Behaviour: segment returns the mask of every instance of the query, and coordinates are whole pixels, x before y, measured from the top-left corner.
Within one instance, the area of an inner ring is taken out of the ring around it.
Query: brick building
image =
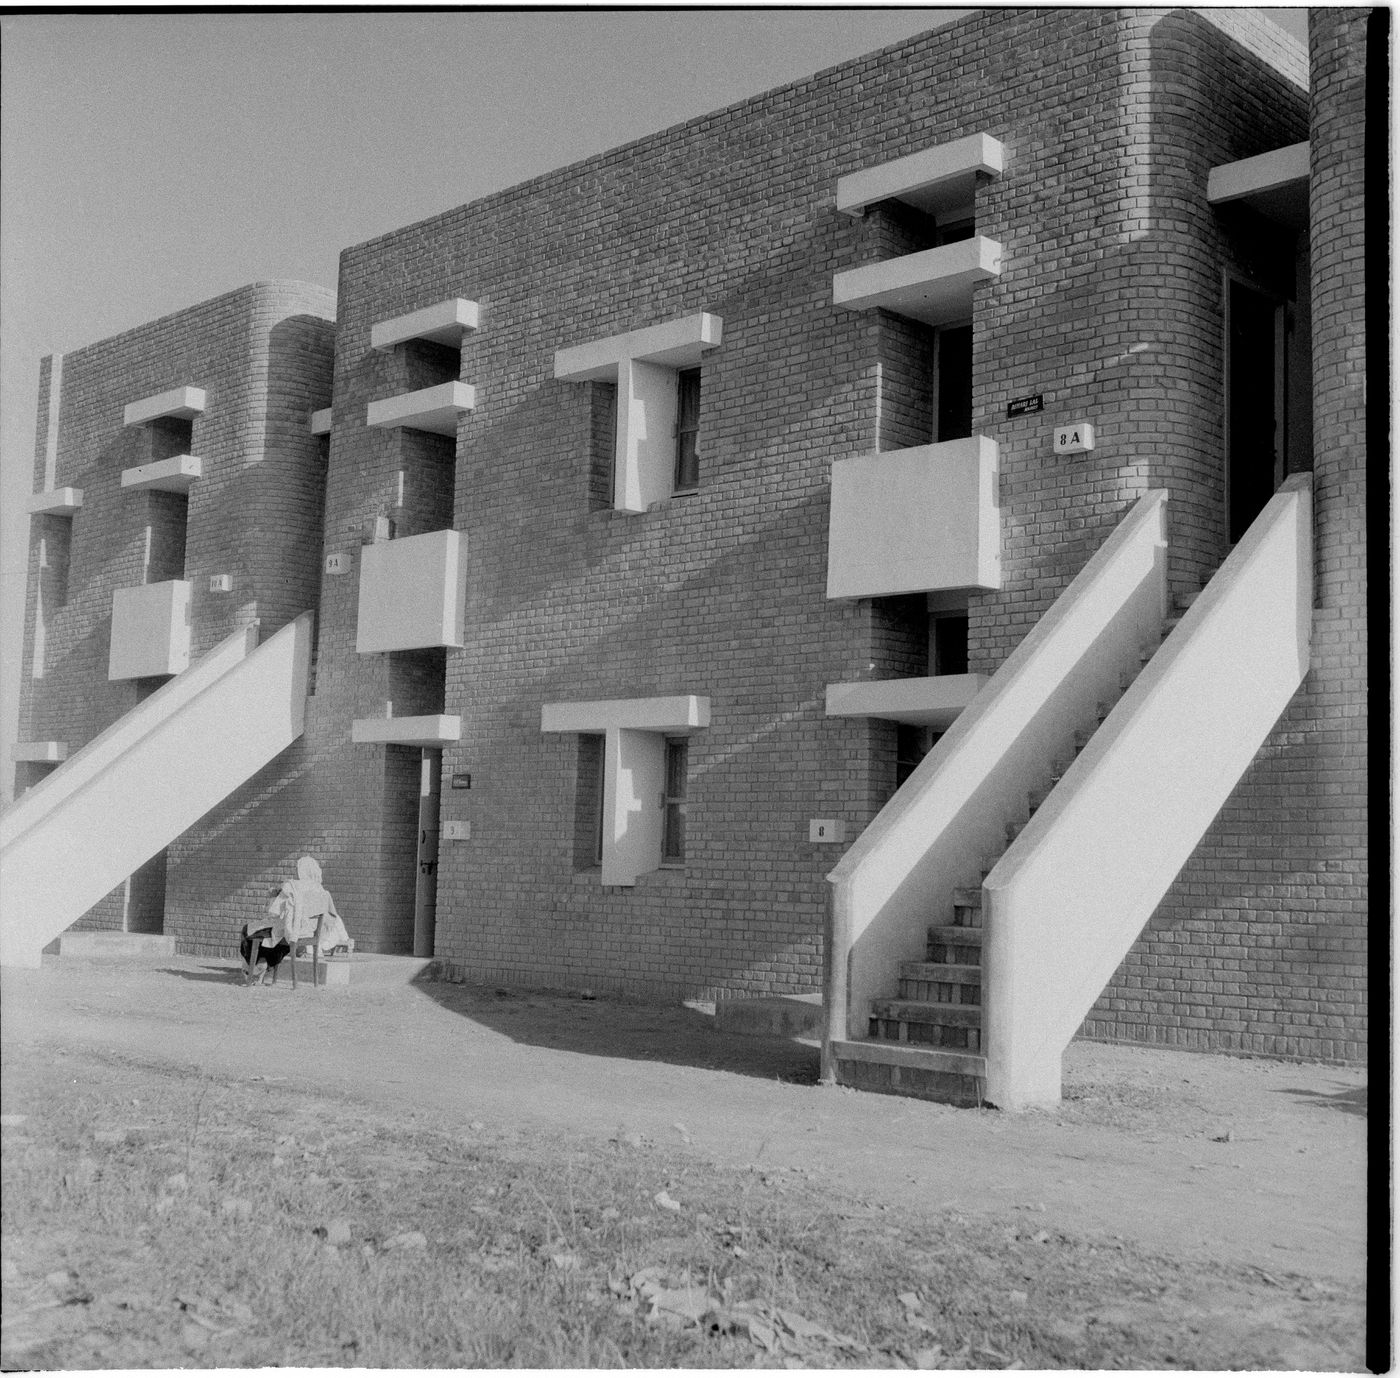
[[[44,364],[19,766],[27,785],[72,759],[16,807],[37,836],[45,792],[81,797],[80,749],[150,696],[153,721],[183,668],[243,629],[303,629],[285,660],[297,706],[287,740],[215,768],[220,802],[198,801],[78,924],[173,934],[187,952],[228,953],[238,927],[302,851],[318,855],[361,951],[431,955],[468,980],[695,998],[826,991],[828,1074],[864,1087],[1020,1104],[1058,1094],[1058,1053],[1070,1034],[1348,1061],[1364,1057],[1366,916],[1362,144],[1366,11],[1316,11],[1309,55],[1256,11],[991,10],[343,251],[338,292],[263,283]],[[204,762],[204,745],[187,739],[173,759]]]

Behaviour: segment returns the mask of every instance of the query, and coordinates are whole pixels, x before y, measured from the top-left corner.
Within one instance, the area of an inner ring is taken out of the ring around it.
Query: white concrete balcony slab
[[[391,744],[413,746],[439,746],[459,741],[461,736],[461,719],[459,715],[438,714],[415,716],[355,719],[352,723],[352,742],[366,744]]]
[[[994,441],[982,435],[964,439],[837,460],[832,467],[828,546],[827,598],[871,597],[906,593],[1000,588],[1000,514],[997,502],[998,450]]]
[[[1244,203],[1269,218],[1297,230],[1307,227],[1309,211],[1310,144],[1305,141],[1213,168],[1208,172],[1207,199],[1213,205]]]
[[[190,662],[191,634],[191,583],[185,579],[116,589],[113,593],[108,679],[119,680],[175,675],[187,668]]]
[[[59,764],[68,758],[68,746],[66,742],[53,740],[14,743],[10,749],[10,758],[16,762],[49,763]]]
[[[833,306],[851,310],[867,310],[881,308],[934,326],[971,316],[975,287],[1000,276],[1002,245],[981,235],[966,240],[840,272],[833,277]]]
[[[78,488],[65,487],[44,491],[33,495],[27,500],[27,512],[36,515],[71,516],[83,505],[83,490]]]
[[[375,323],[371,328],[371,346],[379,350],[392,350],[397,344],[413,340],[425,340],[446,345],[459,345],[466,334],[478,330],[479,310],[476,301],[454,298],[402,315]]]
[[[204,389],[186,386],[173,389],[141,399],[126,406],[124,410],[124,424],[129,426],[167,417],[192,419],[206,410],[207,397]]]
[[[464,642],[466,594],[466,542],[464,534],[451,529],[367,545],[361,548],[359,596],[356,648],[360,654],[437,647],[460,647]]]
[[[837,179],[836,210],[858,217],[869,204],[893,198],[936,217],[963,211],[971,213],[978,176],[998,176],[1004,167],[1004,146],[986,133],[979,133],[849,174]]]
[[[841,683],[826,686],[826,715],[834,717],[872,717],[911,725],[930,726],[944,731],[971,702],[985,681],[986,676],[973,674],[954,675]]]
[[[614,381],[622,360],[639,361],[678,370],[699,365],[704,351],[721,346],[723,319],[706,311],[671,321],[555,351],[555,378],[566,381]]]
[[[458,416],[474,409],[475,391],[472,385],[456,381],[449,381],[434,386],[368,403],[367,423],[370,427],[415,429],[455,437]]]
[[[328,407],[312,412],[309,421],[309,429],[312,435],[322,435],[329,434],[332,428],[332,408]]]
[[[202,458],[195,456],[183,454],[123,470],[121,477],[121,488],[132,490],[155,490],[188,493],[194,482],[202,476]]]

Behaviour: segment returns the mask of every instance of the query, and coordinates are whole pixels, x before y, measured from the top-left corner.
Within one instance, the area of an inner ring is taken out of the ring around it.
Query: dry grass
[[[684,1143],[653,1144],[622,1132],[614,1143],[499,1133],[490,1125],[395,1119],[344,1100],[296,1093],[277,1084],[204,1078],[85,1053],[26,1050],[6,1058],[4,1131],[4,1368],[297,1367],[704,1367],[1359,1368],[1359,1306],[1299,1278],[1183,1265],[1144,1254],[1127,1241],[1051,1236],[1031,1210],[1001,1221],[922,1208],[900,1213],[818,1192],[805,1173],[725,1169],[699,1159]]]

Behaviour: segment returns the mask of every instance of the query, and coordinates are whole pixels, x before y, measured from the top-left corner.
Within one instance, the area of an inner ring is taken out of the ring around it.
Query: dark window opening
[[[935,441],[940,442],[970,437],[972,432],[972,328],[969,324],[939,329],[937,333],[936,348],[936,400]]]
[[[416,339],[404,342],[401,346],[407,389],[413,391],[458,380],[461,372],[461,352],[459,346],[443,344],[436,341]]]
[[[897,723],[896,727],[895,780],[896,789],[902,786],[927,754],[936,738],[927,727],[915,724]]]
[[[939,221],[937,229],[937,243],[941,245],[964,241],[975,236],[975,221],[971,216],[943,221]]]
[[[193,441],[193,422],[191,418],[171,417],[154,418],[147,426],[151,462],[192,453]]]
[[[612,509],[614,505],[615,470],[617,434],[617,386],[615,382],[594,381],[588,385],[589,404],[589,459],[588,498],[590,510]]]
[[[186,556],[189,501],[185,493],[158,490],[147,493],[149,532],[146,583],[154,583],[184,579],[186,575]]]
[[[933,675],[956,675],[968,673],[968,636],[969,620],[966,613],[937,614],[931,621],[931,667]]]
[[[14,785],[14,796],[17,800],[23,793],[48,777],[56,768],[58,763],[54,762],[20,761],[15,764]]]
[[[688,749],[686,738],[667,738],[665,742],[665,782],[663,798],[664,818],[662,856],[663,864],[677,865],[685,861],[686,787],[687,783]]]
[[[678,376],[675,467],[672,490],[677,494],[696,491],[699,483],[699,459],[698,444],[701,370],[697,368],[679,371]]]
[[[1229,283],[1227,374],[1227,479],[1229,540],[1232,545],[1240,539],[1274,493],[1282,477],[1283,429],[1281,422],[1284,414],[1281,317],[1281,302],[1234,279]]]
[[[601,865],[602,855],[604,804],[604,736],[600,734],[579,734],[576,776],[574,845],[574,866],[576,870],[591,870]]]

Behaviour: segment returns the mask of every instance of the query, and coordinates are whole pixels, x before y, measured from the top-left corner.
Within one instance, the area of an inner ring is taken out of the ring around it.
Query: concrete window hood
[[[28,500],[27,509],[31,515],[72,516],[83,504],[83,489],[69,487],[64,487],[44,491],[32,495]]]
[[[1207,184],[1207,200],[1216,207],[1241,202],[1268,218],[1299,231],[1308,225],[1309,204],[1310,143],[1305,141],[1210,169]]]
[[[825,711],[828,717],[848,717],[861,716],[945,730],[972,701],[985,681],[985,676],[976,674],[951,675],[840,683],[827,686]]]
[[[10,749],[11,758],[17,762],[60,763],[68,758],[68,744],[62,741],[46,740],[45,741],[15,742]]]
[[[461,736],[461,719],[460,715],[433,714],[416,716],[356,719],[352,721],[351,739],[353,743],[372,744],[389,744],[432,747],[458,742]]]
[[[475,390],[472,385],[456,381],[449,381],[437,385],[369,403],[367,411],[367,425],[371,427],[415,429],[455,437],[458,416],[475,408]]]
[[[857,217],[871,204],[884,200],[896,200],[939,218],[972,206],[978,178],[998,176],[1004,168],[1004,146],[986,133],[979,133],[840,177],[837,182],[836,209]]]
[[[995,442],[984,435],[838,460],[832,466],[828,546],[827,598],[873,597],[905,593],[999,588],[1001,583],[1000,512],[997,503],[998,450]]]
[[[685,317],[560,350],[555,353],[554,372],[556,379],[574,382],[605,382],[617,385],[615,458],[613,468],[613,506],[618,511],[643,512],[673,496],[679,371],[699,367],[705,351],[721,346],[723,319],[705,311]]]
[[[326,435],[331,432],[333,418],[331,406],[311,412],[309,423],[309,429],[312,435]]]
[[[667,737],[685,736],[710,724],[710,700],[705,696],[679,695],[637,699],[543,704],[540,730],[550,732],[597,734],[604,736],[604,764],[601,883],[608,886],[633,886],[639,876],[661,868],[664,835]]]
[[[466,334],[477,331],[479,319],[479,308],[475,301],[459,298],[453,298],[406,314],[375,323],[371,328],[371,346],[378,350],[391,350],[398,344],[413,340],[423,340],[450,346],[458,346]]]
[[[1002,251],[1000,243],[980,235],[971,238],[838,273],[833,278],[833,306],[853,310],[882,308],[929,325],[940,325],[972,315],[974,289],[980,284],[994,279],[1000,275]]]
[[[189,666],[191,646],[191,583],[187,580],[172,580],[153,584],[115,589],[113,593],[108,680],[120,680],[177,675]]]
[[[439,647],[460,647],[464,641],[466,594],[466,542],[463,534],[454,530],[442,530],[361,547],[356,651],[368,653]]]
[[[183,386],[153,395],[127,405],[124,410],[124,424],[128,426],[140,424],[163,418],[174,418],[191,420],[205,411],[207,403],[205,390],[189,386]]]
[[[195,481],[202,476],[202,458],[193,455],[184,454],[130,468],[122,472],[121,485],[124,490],[155,490],[188,493]]]

